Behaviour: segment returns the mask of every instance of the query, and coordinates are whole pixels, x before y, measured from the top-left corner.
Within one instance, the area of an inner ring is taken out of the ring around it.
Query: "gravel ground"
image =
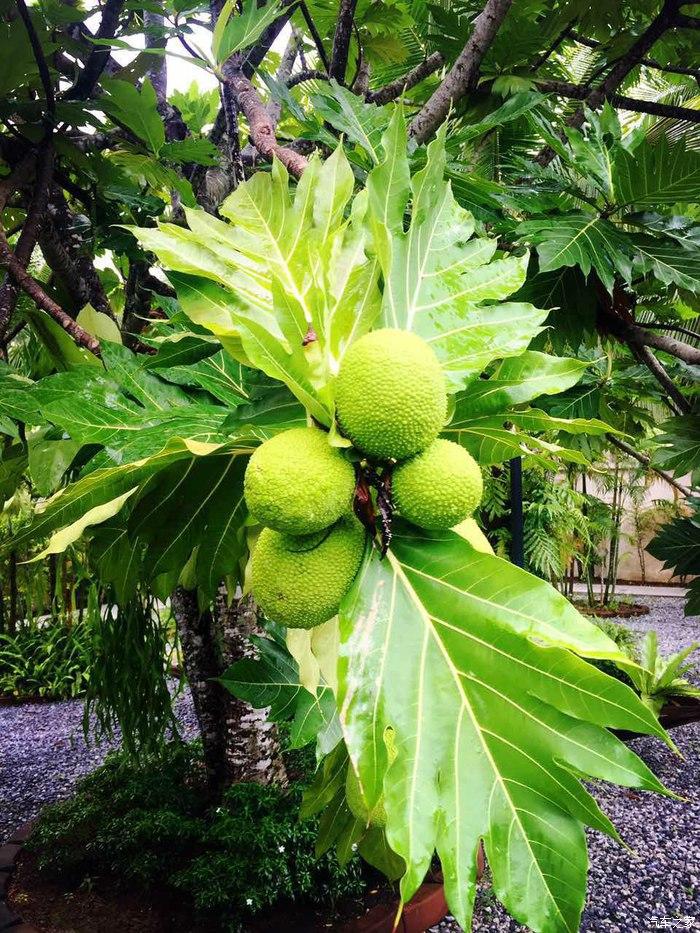
[[[22,823],[34,817],[44,805],[68,797],[78,779],[100,765],[109,751],[118,746],[118,741],[86,744],[82,727],[83,701],[78,699],[59,702],[0,706],[0,845]],[[177,716],[186,737],[194,737],[196,733],[195,717],[188,689],[176,701]]]
[[[587,933],[642,933],[660,928],[662,919],[688,920],[674,928],[700,930],[700,723],[676,728],[672,736],[686,759],[682,762],[660,742],[651,738],[638,738],[629,745],[649,766],[665,785],[689,801],[685,803],[645,792],[637,792],[600,783],[589,788],[632,850],[627,850],[596,831],[588,831],[590,866],[587,904],[583,914],[581,930]],[[694,640],[700,641],[700,617],[684,618],[682,599],[634,597],[652,608],[649,615],[621,621],[636,632],[657,631],[661,653],[667,654],[680,650]],[[526,933],[527,929],[513,921],[494,898],[488,879],[484,879],[478,891],[472,930],[493,933]],[[432,933],[458,933],[462,928],[451,918],[432,928]],[[694,679],[700,685],[700,663],[696,663]]]
[[[700,723],[676,729],[673,737],[686,758],[682,763],[658,741],[641,737],[630,744],[667,786],[690,800],[685,803],[605,785],[595,786],[594,794],[633,850],[627,851],[599,833],[589,832],[590,870],[588,901],[581,929],[587,933],[636,933],[655,929],[653,919],[692,917],[700,929]],[[4,841],[19,824],[36,815],[44,804],[69,796],[77,779],[98,766],[113,745],[86,745],[81,729],[82,701],[0,707],[0,841]],[[682,614],[682,600],[674,598],[647,599],[652,614],[624,622],[640,634],[655,627],[663,654],[676,651],[695,639],[700,641],[700,618],[685,619]],[[480,885],[472,930],[494,933],[514,933],[527,930],[510,919],[494,898],[487,880]],[[186,693],[177,700],[177,714],[186,734],[195,734],[194,718],[190,696]],[[433,933],[459,933],[461,928],[449,918],[433,929]],[[700,666],[696,674],[700,684]]]

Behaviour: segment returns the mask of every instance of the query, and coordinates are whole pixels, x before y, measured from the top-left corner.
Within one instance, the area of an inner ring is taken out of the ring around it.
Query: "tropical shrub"
[[[0,633],[0,696],[11,696],[21,698],[65,699],[82,695],[88,687],[92,654],[92,631],[90,623],[86,620],[67,621],[62,619],[49,619],[20,625],[14,635]]]
[[[700,498],[692,497],[687,503],[690,514],[678,516],[663,526],[648,545],[647,549],[651,555],[664,562],[664,568],[674,570],[674,575],[683,577],[687,575],[696,577],[689,581],[688,595],[685,610],[686,615],[700,615]]]
[[[170,888],[173,897],[181,898],[211,922],[217,919],[225,929],[238,929],[245,919],[292,901],[331,908],[338,900],[363,893],[367,884],[359,858],[341,867],[332,853],[316,858],[314,846],[318,828],[317,821],[299,821],[298,813],[304,784],[297,779],[286,791],[244,782],[229,789],[221,802],[211,805],[202,782],[201,748],[175,743],[137,764],[120,752],[111,753],[102,767],[80,781],[73,798],[45,808],[29,843],[43,872],[78,883],[84,878],[117,878],[148,891],[153,885]]]
[[[684,676],[695,669],[695,663],[687,659],[700,648],[700,643],[695,643],[678,652],[666,657],[661,656],[658,649],[658,640],[656,632],[651,631],[646,633],[639,650],[639,665],[629,668],[628,673],[643,702],[658,715],[665,702],[671,697],[700,697],[700,688],[689,682]]]

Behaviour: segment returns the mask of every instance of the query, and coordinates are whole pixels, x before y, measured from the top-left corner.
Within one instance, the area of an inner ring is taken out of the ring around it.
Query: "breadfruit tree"
[[[580,780],[590,777],[664,793],[658,781],[611,730],[666,736],[648,706],[588,660],[627,661],[552,587],[493,555],[471,514],[481,495],[481,471],[515,456],[550,469],[579,464],[608,443],[647,464],[680,492],[697,456],[697,295],[700,291],[697,21],[681,0],[599,3],[491,0],[462,4],[315,2],[170,3],[38,4],[3,4],[0,127],[0,264],[8,272],[0,287],[0,489],[5,499],[23,482],[34,492],[32,517],[8,548],[35,548],[37,560],[83,539],[101,586],[122,604],[144,591],[175,609],[212,785],[221,784],[222,731],[239,738],[228,778],[279,779],[273,723],[288,721],[293,745],[316,744],[319,767],[302,812],[321,814],[319,852],[334,846],[342,860],[358,852],[413,894],[437,850],[452,912],[469,927],[478,843],[483,842],[497,894],[515,917],[539,931],[576,930],[585,892],[585,826],[617,835]],[[214,90],[167,91],[181,57],[217,79]],[[211,52],[200,47],[203,28],[211,30]],[[261,629],[250,592],[267,615]],[[674,416],[658,428],[659,410]]]
[[[47,416],[75,436],[121,451],[118,464],[99,452],[81,476],[47,501],[24,536],[45,539],[44,554],[53,553],[87,530],[103,577],[124,594],[144,577],[163,595],[182,579],[211,600],[223,575],[251,587],[270,622],[268,638],[255,637],[259,658],[237,662],[224,677],[231,690],[282,719],[292,717],[295,742],[317,741],[321,764],[304,810],[323,813],[319,849],[336,846],[342,859],[356,851],[400,881],[405,901],[414,894],[436,851],[442,863],[450,909],[468,927],[474,895],[476,852],[482,840],[498,895],[514,916],[537,930],[575,930],[585,895],[587,825],[616,836],[615,829],[580,782],[585,775],[664,793],[662,785],[610,729],[666,736],[655,718],[628,687],[591,666],[586,659],[623,660],[615,645],[549,585],[484,550],[469,521],[482,489],[479,469],[469,450],[479,453],[480,416],[489,386],[504,397],[514,445],[537,456],[581,457],[578,451],[532,436],[518,426],[528,399],[574,386],[586,366],[526,349],[547,315],[530,302],[507,300],[526,278],[527,254],[503,255],[456,201],[445,175],[445,131],[429,145],[423,167],[410,167],[404,117],[398,107],[381,139],[378,163],[358,192],[342,145],[325,162],[314,156],[294,189],[281,162],[238,186],[221,206],[222,219],[186,207],[187,226],[132,227],[130,232],[157,255],[176,291],[180,310],[162,329],[156,356],[141,359],[116,344],[102,342],[103,370],[88,366],[48,377],[28,387],[10,379],[4,401],[27,421]],[[204,344],[213,334],[225,349],[192,368],[189,385],[207,387],[207,397],[181,386],[171,355],[181,345]],[[570,421],[537,412],[538,430],[610,432],[600,420]],[[82,409],[64,405],[67,394],[80,392]],[[164,448],[159,440],[165,423],[172,438]]]

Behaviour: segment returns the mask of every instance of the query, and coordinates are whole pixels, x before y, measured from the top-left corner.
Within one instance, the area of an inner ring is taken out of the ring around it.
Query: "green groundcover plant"
[[[540,931],[575,930],[585,897],[586,825],[619,837],[579,779],[591,777],[664,793],[664,788],[640,759],[611,733],[612,728],[666,737],[656,718],[628,686],[591,666],[587,659],[631,663],[610,638],[580,615],[550,584],[481,549],[471,524],[428,530],[392,514],[390,450],[375,448],[342,409],[338,392],[346,354],[380,329],[409,332],[431,347],[447,394],[402,459],[439,437],[462,446],[482,467],[503,459],[503,450],[527,451],[537,462],[586,461],[581,452],[556,442],[561,433],[610,433],[612,427],[599,419],[559,418],[527,403],[576,385],[588,364],[527,349],[546,319],[546,310],[508,297],[526,280],[527,253],[502,254],[457,202],[445,177],[445,129],[428,148],[422,165],[411,164],[402,110],[397,108],[380,140],[381,154],[359,192],[342,146],[324,162],[313,157],[294,190],[281,163],[239,185],[220,208],[221,219],[187,207],[186,224],[131,229],[159,257],[177,291],[179,306],[162,329],[157,356],[140,358],[116,343],[102,342],[103,369],[83,364],[20,389],[6,382],[6,410],[30,421],[47,417],[96,451],[79,478],[47,501],[19,542],[43,540],[43,555],[61,550],[90,528],[93,558],[122,599],[143,579],[166,595],[179,580],[198,590],[204,606],[215,594],[222,576],[243,581],[253,520],[247,514],[243,483],[250,455],[261,443],[295,426],[313,426],[355,468],[365,546],[348,576],[336,618],[306,630],[273,626],[273,637],[256,641],[261,658],[237,663],[223,679],[232,691],[284,719],[293,708],[292,743],[316,742],[321,763],[301,813],[319,817],[318,854],[335,847],[342,864],[356,851],[399,881],[403,900],[411,899],[438,852],[450,910],[468,928],[474,899],[477,849],[483,840],[497,896],[517,919]],[[207,342],[213,334],[224,349],[186,376],[158,363],[171,359],[171,341]],[[394,390],[372,396],[377,416],[392,402]],[[346,801],[349,768],[356,778],[353,810]],[[81,393],[82,409],[66,403],[67,391]]]
[[[104,765],[81,781],[72,799],[45,808],[29,843],[43,872],[81,883],[84,879],[117,878],[146,890],[155,885],[168,890],[209,921],[220,920],[223,929],[244,929],[244,920],[290,901],[331,908],[339,900],[361,894],[366,889],[366,872],[357,858],[342,868],[332,853],[317,859],[314,849],[317,826],[314,821],[299,822],[298,812],[304,785],[303,776],[314,763],[306,756],[287,757],[290,768],[296,768],[296,778],[285,791],[244,782],[229,789],[220,804],[209,803],[202,781],[201,747],[174,742],[155,756],[136,764],[122,752],[110,753]]]
[[[83,695],[88,685],[92,652],[92,630],[89,623],[81,620],[69,623],[62,619],[21,625],[13,635],[0,633],[0,696],[11,696],[21,698],[63,699]]]

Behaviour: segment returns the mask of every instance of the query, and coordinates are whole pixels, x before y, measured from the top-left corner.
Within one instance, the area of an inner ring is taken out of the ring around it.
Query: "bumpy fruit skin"
[[[483,486],[481,472],[476,462],[462,446],[448,440],[438,439],[422,452],[407,462],[399,465],[394,471],[392,479],[392,492],[394,504],[401,515],[420,527],[433,530],[451,528],[472,514],[481,501]]]
[[[262,524],[278,531],[296,535],[309,534],[328,527],[338,520],[350,508],[355,484],[354,468],[336,448],[331,447],[324,432],[315,428],[294,428],[268,439],[253,453],[247,466],[244,483],[244,492],[247,506],[252,516]]]
[[[256,602],[270,620],[291,628],[312,628],[332,618],[338,611],[340,603],[350,587],[361,563],[365,544],[365,531],[353,516],[346,516],[330,529],[301,537],[283,534],[268,528],[261,532],[252,555],[251,576],[251,589]]]
[[[382,329],[366,334],[349,348],[341,363],[336,383],[336,403],[338,420],[343,433],[352,440],[355,446],[369,457],[379,459],[405,459],[423,449],[436,438],[446,419],[447,400],[444,376],[439,361],[427,343],[408,330]]]
[[[346,798],[349,809],[356,818],[366,824],[382,828],[386,827],[387,817],[383,796],[379,799],[373,811],[369,812],[361,792],[359,781],[352,767],[348,767],[346,783]]]

